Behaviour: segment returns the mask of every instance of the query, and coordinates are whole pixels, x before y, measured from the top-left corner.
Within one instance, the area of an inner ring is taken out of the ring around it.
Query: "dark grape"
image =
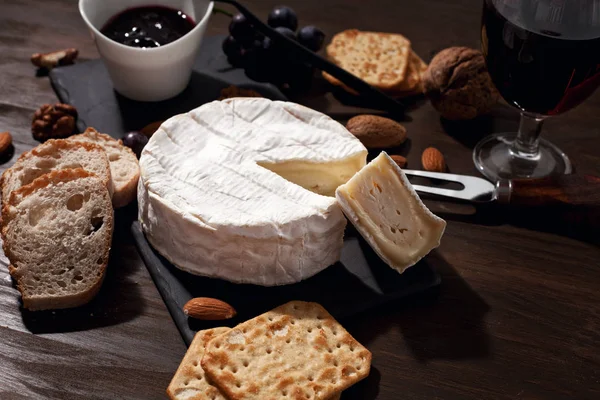
[[[268,17],[268,25],[274,28],[281,27],[285,27],[295,32],[298,25],[298,21],[296,13],[290,8],[285,6],[279,6],[274,8],[271,12]]]
[[[311,26],[306,26],[300,29],[297,36],[298,42],[309,49],[315,52],[319,51],[323,44],[325,38],[325,34],[320,30],[314,26],[310,25]]]
[[[275,30],[284,36],[285,36],[290,39],[296,41],[296,36],[292,30],[286,27],[279,27],[275,28]]]
[[[263,49],[267,51],[269,54],[281,56],[281,54],[276,54],[280,52],[280,47],[275,41],[268,37],[265,37],[263,41]],[[276,31],[290,39],[295,41],[296,39],[295,35],[289,28],[279,27],[275,29]]]
[[[124,145],[132,149],[132,150],[137,156],[139,158],[143,149],[148,142],[148,137],[142,133],[135,131],[133,131],[128,133],[123,137],[122,141]]]
[[[241,44],[235,40],[232,36],[228,36],[224,41],[222,45],[223,52],[225,53],[230,64],[234,66],[241,66],[243,59],[243,50]]]
[[[229,31],[231,36],[243,45],[249,44],[255,39],[256,33],[255,29],[252,25],[242,13],[237,13],[232,19],[229,26]]]

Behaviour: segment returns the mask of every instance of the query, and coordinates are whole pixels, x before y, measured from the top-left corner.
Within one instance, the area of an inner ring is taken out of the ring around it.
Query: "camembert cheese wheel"
[[[336,188],[346,182],[366,164],[367,151],[363,145],[339,123],[325,115],[297,104],[258,98],[235,98],[206,104],[185,114],[175,116],[164,122],[148,142],[140,158],[140,177],[138,189],[139,219],[147,238],[154,248],[177,267],[191,273],[236,282],[270,286],[294,283],[310,277],[339,260],[346,220],[334,196]]]

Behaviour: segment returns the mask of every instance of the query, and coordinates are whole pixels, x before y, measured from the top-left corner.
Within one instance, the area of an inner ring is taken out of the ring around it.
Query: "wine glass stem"
[[[534,115],[523,112],[521,115],[520,123],[518,133],[515,141],[513,142],[511,151],[515,155],[524,158],[535,159],[539,153],[539,138],[545,117],[541,117],[537,115]]]

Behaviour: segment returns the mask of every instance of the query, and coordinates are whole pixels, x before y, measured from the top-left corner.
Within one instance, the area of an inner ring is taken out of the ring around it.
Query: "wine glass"
[[[477,144],[473,153],[474,163],[481,173],[491,180],[521,178],[536,178],[557,174],[567,174],[573,171],[568,157],[556,146],[540,137],[543,122],[548,117],[562,113],[576,106],[593,93],[600,83],[600,0],[484,0],[482,20],[482,49],[491,78],[503,98],[522,112],[518,133],[506,133],[490,135]]]

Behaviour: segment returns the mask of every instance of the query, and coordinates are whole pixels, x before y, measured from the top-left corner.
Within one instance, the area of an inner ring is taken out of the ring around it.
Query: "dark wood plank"
[[[541,213],[520,214],[494,209],[477,209],[440,203],[428,203],[448,220],[448,228],[441,247],[428,260],[444,276],[440,291],[396,303],[349,321],[348,330],[373,351],[373,369],[370,377],[346,393],[344,399],[550,399],[600,399],[600,251],[594,243],[599,237],[598,231],[582,231]],[[131,242],[127,227],[135,212],[130,209],[119,212],[109,274],[99,297],[82,310],[40,314],[21,313],[18,293],[7,276],[5,258],[0,267],[0,399],[36,398],[164,399],[164,390],[186,349]],[[15,156],[36,144],[30,134],[30,118],[39,104],[56,101],[47,78],[37,76],[28,59],[33,52],[77,46],[83,59],[97,58],[97,52],[72,0],[3,0],[0,5],[0,131],[9,130],[15,138]],[[349,28],[403,32],[412,42],[414,49],[428,61],[435,52],[450,45],[479,46],[480,3],[471,1],[345,0],[290,0],[286,2],[298,12],[301,24],[310,23],[322,27],[328,35]],[[517,128],[518,114],[506,105],[497,106],[491,117],[464,123],[444,123],[428,103],[420,102],[408,115],[407,127],[410,140],[400,151],[408,157],[409,167],[418,168],[422,149],[435,145],[445,154],[450,169],[455,173],[476,174],[470,157],[472,147],[484,134]],[[600,92],[577,108],[546,123],[544,134],[570,155],[579,173],[600,175]],[[299,99],[304,103],[344,121],[356,111],[341,105],[329,94]],[[245,3],[263,17],[280,1],[254,0]],[[211,19],[207,34],[225,33],[228,19],[218,14]],[[317,83],[316,94],[324,88]]]

